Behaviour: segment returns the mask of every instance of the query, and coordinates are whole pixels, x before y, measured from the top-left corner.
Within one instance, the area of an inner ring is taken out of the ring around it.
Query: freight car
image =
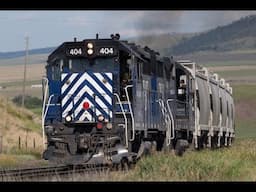
[[[119,40],[121,35],[117,34],[108,39],[99,39],[98,35],[93,39],[88,39],[80,41],[65,42],[49,55],[46,68],[46,75],[43,79],[43,104],[42,121],[43,135],[47,137],[47,146],[42,158],[52,161],[61,161],[67,163],[84,163],[91,162],[102,163],[106,162],[114,164],[122,162],[129,164],[136,162],[150,147],[153,142],[158,151],[164,150],[168,151],[172,149],[180,156],[188,146],[198,149],[206,147],[216,148],[224,146],[230,146],[234,138],[234,104],[232,96],[232,87],[216,74],[212,74],[205,68],[197,65],[189,60],[177,61],[170,57],[161,57],[159,53],[147,47],[142,47],[133,43]]]

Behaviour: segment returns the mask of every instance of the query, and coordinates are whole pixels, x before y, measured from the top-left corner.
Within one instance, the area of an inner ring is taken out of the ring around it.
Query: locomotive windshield
[[[114,69],[114,59],[112,58],[101,58],[91,59],[79,58],[69,59],[69,68],[70,68],[72,72],[80,72],[84,71],[97,72],[112,72]]]

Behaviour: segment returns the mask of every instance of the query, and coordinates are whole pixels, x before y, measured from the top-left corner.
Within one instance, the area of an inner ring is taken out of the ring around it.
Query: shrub
[[[30,95],[25,95],[24,104],[26,108],[31,109],[38,108],[42,106],[42,100],[36,97],[28,96]],[[14,97],[12,101],[16,104],[16,105],[21,106],[22,102],[22,95],[17,95],[19,96]]]

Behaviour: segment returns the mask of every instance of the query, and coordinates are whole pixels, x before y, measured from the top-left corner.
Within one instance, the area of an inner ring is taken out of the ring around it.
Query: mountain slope
[[[256,15],[251,15],[253,16],[248,16],[243,18],[228,25],[224,26],[218,27],[209,31],[201,33],[181,42],[178,44],[170,48],[169,53],[176,55],[186,54],[189,53],[201,51],[229,51],[233,50],[252,49],[256,49]]]
[[[168,52],[170,48],[174,46],[179,44],[179,43],[188,39],[197,34],[195,33],[183,33],[181,34],[177,33],[174,33],[170,34],[163,34],[153,35],[143,36],[127,40],[136,43],[137,45],[146,46],[147,46],[163,55],[167,55]]]

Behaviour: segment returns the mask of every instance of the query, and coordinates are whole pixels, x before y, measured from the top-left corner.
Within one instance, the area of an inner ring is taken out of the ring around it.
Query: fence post
[[[25,145],[27,151],[27,142],[28,130],[26,130],[26,136]]]
[[[0,136],[0,155],[2,153],[3,143],[3,136]]]
[[[19,135],[19,142],[18,140],[19,149],[21,149],[21,139]]]

